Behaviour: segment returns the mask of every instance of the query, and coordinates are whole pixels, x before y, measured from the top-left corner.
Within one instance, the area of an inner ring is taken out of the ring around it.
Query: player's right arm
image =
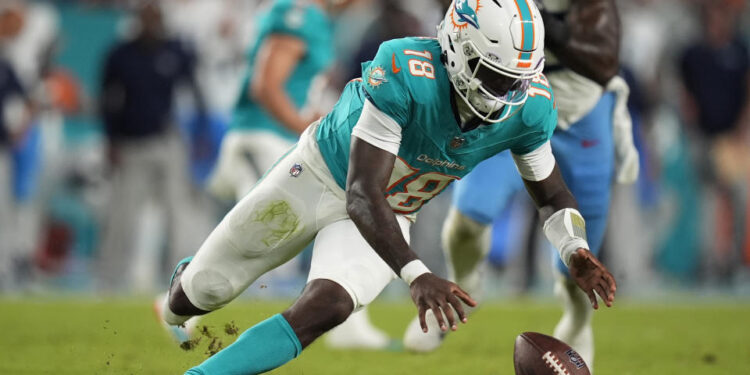
[[[460,321],[467,322],[460,300],[473,307],[477,303],[455,284],[437,277],[429,271],[410,248],[402,233],[392,208],[386,199],[387,186],[392,176],[394,165],[401,143],[402,129],[409,124],[411,102],[413,98],[408,88],[408,76],[395,66],[396,56],[410,46],[403,40],[395,40],[382,44],[373,60],[363,72],[363,93],[366,98],[360,117],[352,131],[346,191],[347,207],[348,214],[364,238],[393,271],[410,285],[411,295],[418,309],[420,321],[423,331],[427,331],[425,317],[426,311],[432,309],[442,330],[447,330],[444,314],[451,329],[457,329],[453,309],[457,311]]]
[[[453,308],[458,313],[458,317],[464,324],[467,320],[461,304],[461,300],[470,306],[475,306],[476,302],[456,284],[440,278],[429,272],[423,272],[410,281],[415,274],[413,268],[421,268],[426,271],[415,253],[411,250],[402,233],[394,213],[385,198],[385,191],[393,169],[395,155],[377,147],[357,137],[352,137],[346,192],[347,212],[367,242],[392,269],[409,283],[412,297],[417,307],[422,329],[427,332],[425,317],[427,310],[432,309],[442,331],[446,331],[448,326],[453,330],[457,329]],[[443,312],[447,320],[447,327]]]
[[[306,45],[304,41],[295,36],[280,34],[273,34],[265,40],[256,57],[252,82],[247,93],[252,99],[263,107],[278,121],[284,126],[296,133],[301,134],[313,119],[303,117],[295,106],[285,90],[285,84],[301,59],[306,55]]]

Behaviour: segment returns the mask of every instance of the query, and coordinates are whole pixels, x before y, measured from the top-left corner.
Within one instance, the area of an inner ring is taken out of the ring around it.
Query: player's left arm
[[[543,9],[540,9],[546,30],[545,37],[545,47],[550,49],[565,66],[582,75],[604,86],[619,70],[619,53],[621,34],[621,27],[616,5],[614,0],[573,0],[570,8],[565,19],[560,20]]]
[[[598,308],[596,294],[598,294],[609,308],[613,304],[616,288],[616,283],[614,278],[604,265],[590,252],[586,239],[584,219],[577,209],[577,202],[565,183],[553,155],[549,141],[533,151],[522,155],[512,154],[529,194],[535,202],[544,225],[545,235],[559,251],[561,259],[567,265],[571,275],[581,289],[586,292],[594,308]]]

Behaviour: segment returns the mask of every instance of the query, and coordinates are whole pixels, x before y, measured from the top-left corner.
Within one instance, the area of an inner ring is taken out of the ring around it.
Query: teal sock
[[[281,314],[276,314],[270,318],[257,324],[244,332],[235,342],[211,357],[198,366],[187,371],[184,375],[246,375],[259,374],[276,368],[297,357],[302,350],[302,346],[290,325]]]

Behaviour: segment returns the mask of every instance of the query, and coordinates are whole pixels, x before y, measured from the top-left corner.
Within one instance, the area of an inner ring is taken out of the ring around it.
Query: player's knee
[[[452,209],[446,221],[448,223],[447,230],[449,232],[458,239],[474,238],[477,234],[481,233],[486,229],[487,225],[476,220],[456,209]]]
[[[473,219],[454,208],[450,212],[444,224],[443,233],[443,238],[444,248],[448,249],[452,252],[457,251],[460,247],[462,251],[469,251],[486,252],[485,244],[489,239],[489,226],[474,220]]]
[[[344,298],[339,298],[332,302],[328,310],[328,319],[321,323],[320,330],[327,331],[346,321],[353,311],[353,305],[350,297],[348,295]]]
[[[299,327],[306,332],[296,332],[300,334],[316,337],[344,322],[352,312],[354,305],[351,297],[343,287],[331,280],[319,279],[311,282],[294,305],[283,314],[289,319],[292,327]]]
[[[351,297],[342,286],[334,282],[327,280],[315,280],[316,286],[312,288],[309,297],[316,302],[313,310],[318,311],[320,318],[319,329],[326,331],[344,322],[349,316],[353,310],[354,306]]]
[[[214,270],[201,270],[194,274],[189,282],[190,284],[190,298],[194,305],[201,309],[211,311],[218,309],[230,302],[234,295],[234,289],[229,280],[222,274]]]

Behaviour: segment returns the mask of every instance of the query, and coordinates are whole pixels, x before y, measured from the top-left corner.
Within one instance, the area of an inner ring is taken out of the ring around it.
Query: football
[[[590,372],[586,364],[577,352],[568,345],[556,338],[539,333],[533,332],[524,332],[516,338],[514,349],[514,366],[516,375],[589,375]]]

